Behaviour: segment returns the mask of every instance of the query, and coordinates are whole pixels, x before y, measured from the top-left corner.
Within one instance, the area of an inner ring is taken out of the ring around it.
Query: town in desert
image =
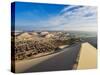
[[[45,55],[57,52],[57,51],[61,51],[60,50],[69,46],[80,41],[80,40],[79,38],[75,38],[70,35],[69,33],[63,32],[55,32],[51,31],[53,32],[24,32],[20,33],[20,32],[15,33],[15,60],[21,60],[34,58]]]

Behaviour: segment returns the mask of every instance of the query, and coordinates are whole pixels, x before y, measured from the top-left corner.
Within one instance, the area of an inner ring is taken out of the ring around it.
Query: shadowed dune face
[[[92,44],[93,45],[91,42],[94,40],[90,39],[93,37],[81,37],[81,38],[77,36],[78,37],[74,36],[72,36],[69,32],[69,34],[66,32],[21,32],[23,33],[19,33],[15,35],[16,36],[11,38],[15,38],[11,41],[13,42],[14,40],[15,44],[15,56],[12,61],[16,60],[15,61],[13,64],[16,66],[15,69],[16,73],[29,72],[47,71],[51,71],[55,70],[53,71],[62,70],[68,70],[77,69],[78,65],[79,67],[80,62],[78,61],[83,60],[84,60],[84,58],[78,59],[76,59],[81,57],[82,54],[80,52],[81,48],[83,49],[82,52],[83,50],[84,52],[85,48],[81,47],[81,43],[88,42]],[[91,48],[89,44],[86,44],[85,47],[89,47],[85,49],[89,49]],[[91,53],[91,50],[89,50],[89,54],[90,52]],[[97,55],[95,53],[95,55],[93,57]],[[92,67],[91,64],[90,67]],[[79,55],[80,53],[81,55]],[[86,54],[85,56],[87,56]],[[89,56],[90,54],[88,55]],[[50,68],[47,68],[48,67]]]
[[[34,59],[29,60],[25,60],[18,62],[16,62],[16,71],[17,73],[28,72],[33,72],[46,71],[50,71],[65,70],[72,70],[73,68],[73,66],[74,64],[80,49],[80,44],[73,44],[71,47],[65,48],[61,51],[56,53],[41,57]]]
[[[76,69],[74,70],[79,69],[92,69],[96,68],[97,64],[97,59],[96,54],[97,56],[96,52],[97,54],[96,48],[94,48],[91,44],[87,43],[77,43],[79,44],[74,44],[67,48],[65,48],[60,52],[56,53],[46,56],[35,59],[30,60],[26,60],[18,62],[16,62],[16,72],[18,73],[33,72],[37,72],[50,71],[54,71],[65,70],[69,70]],[[76,68],[73,68],[74,64],[76,64],[76,60],[77,62]],[[77,59],[78,57],[78,61]]]

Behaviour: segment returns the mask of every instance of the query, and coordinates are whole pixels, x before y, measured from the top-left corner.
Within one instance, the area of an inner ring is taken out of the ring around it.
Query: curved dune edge
[[[92,45],[87,42],[85,44],[84,42],[81,46],[79,59],[77,69],[93,69],[97,68],[97,52],[96,48],[92,46]]]

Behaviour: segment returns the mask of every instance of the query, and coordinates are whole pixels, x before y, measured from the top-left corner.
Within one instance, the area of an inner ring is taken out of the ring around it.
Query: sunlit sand
[[[96,48],[94,48],[91,44],[87,43],[83,43],[81,46],[81,48],[79,60],[77,69],[93,69],[97,67],[97,52]]]

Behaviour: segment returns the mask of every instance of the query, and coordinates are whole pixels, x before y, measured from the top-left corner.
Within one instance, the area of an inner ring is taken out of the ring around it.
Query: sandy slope
[[[16,66],[16,70],[15,68],[16,72],[30,72],[45,71],[60,70],[67,70],[72,69],[73,65],[74,64],[80,49],[80,44],[73,44],[75,45],[70,46],[72,47],[66,48],[63,50],[57,53],[56,53],[49,55],[34,59],[21,61],[20,62],[16,62],[16,65],[15,63]]]
[[[79,56],[79,60],[78,64],[79,62],[77,69],[92,69],[97,67],[97,52],[96,48],[91,45],[92,44],[87,43],[83,43],[81,46],[80,57]]]

